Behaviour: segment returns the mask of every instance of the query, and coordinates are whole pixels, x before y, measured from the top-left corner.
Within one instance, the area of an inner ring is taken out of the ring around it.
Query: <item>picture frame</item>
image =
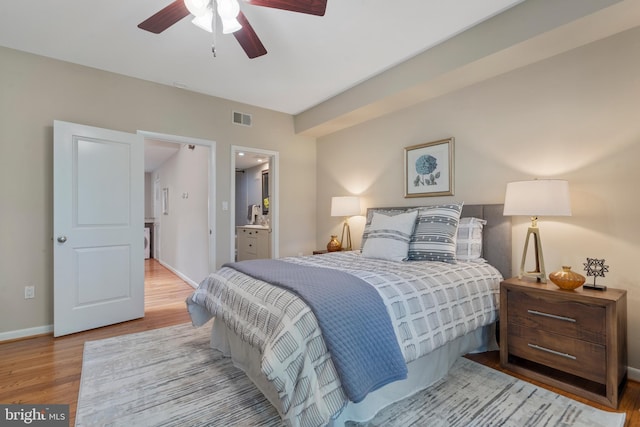
[[[423,197],[446,196],[454,195],[454,149],[455,139],[451,138],[415,145],[404,148],[405,198]]]

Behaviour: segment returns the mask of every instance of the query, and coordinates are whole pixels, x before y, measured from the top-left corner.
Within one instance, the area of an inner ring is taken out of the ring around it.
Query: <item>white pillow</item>
[[[414,229],[418,211],[412,211],[406,213],[390,216],[374,212],[370,227],[368,236],[362,249],[362,256],[369,258],[374,258],[397,261],[407,260],[410,239]]]
[[[369,234],[372,220],[374,214],[381,214],[387,216],[394,216],[396,215],[414,211],[418,212],[418,208],[376,208],[374,209],[368,209],[366,214],[366,218],[365,227],[363,232],[361,244],[361,248],[364,247]]]
[[[456,259],[463,261],[471,261],[480,259],[482,255],[483,231],[483,227],[486,223],[486,220],[472,217],[460,218],[457,234],[456,251]]]

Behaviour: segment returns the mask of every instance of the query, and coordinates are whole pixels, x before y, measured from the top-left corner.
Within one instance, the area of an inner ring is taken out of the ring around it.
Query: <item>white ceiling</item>
[[[145,172],[151,172],[157,169],[165,163],[170,158],[178,152],[181,144],[164,141],[145,138],[144,157]]]
[[[326,121],[317,132],[328,132],[406,105],[394,96],[366,107],[341,96],[356,86],[367,87],[365,81],[386,71],[397,70],[382,80],[391,93],[404,90],[408,103],[431,96],[417,93],[422,86],[429,92],[429,85],[413,82],[405,87],[398,78],[403,79],[402,63],[410,58],[431,53],[430,48],[524,1],[520,0],[406,0],[394,2],[375,0],[328,0],[326,16],[320,17],[249,5],[240,0],[242,9],[269,52],[266,56],[249,60],[232,35],[217,35],[217,57],[213,58],[210,51],[213,36],[195,27],[187,17],[158,36],[136,28],[138,24],[174,0],[50,0],[46,1],[0,0],[0,45],[11,48],[159,83],[295,115],[312,117],[302,128],[316,126],[314,112],[320,111],[319,118]],[[552,0],[528,0],[518,8],[529,12],[516,13],[517,27],[528,28],[538,25],[541,29],[540,43],[521,43],[519,49],[504,49],[517,59],[509,61],[504,55],[496,55],[495,70],[473,68],[474,78],[465,80],[464,73],[454,73],[459,82],[449,85],[449,90],[561,52],[635,26],[640,25],[640,0],[565,0],[559,4]],[[146,170],[154,170],[179,149],[179,145],[149,140],[146,146]],[[323,117],[321,103],[346,104],[342,117]],[[257,159],[248,156],[237,160],[237,166],[242,169],[256,165]],[[582,7],[587,15],[600,7],[604,10],[572,24],[562,25],[580,16]],[[496,32],[505,38],[510,31],[503,29]],[[475,47],[486,55],[481,45]]]
[[[136,25],[174,0],[60,0],[52,1],[0,0],[0,45],[66,61],[168,85],[184,86],[189,90],[291,114],[298,114],[435,45],[522,1],[516,0],[407,0],[393,2],[380,0],[329,0],[325,16],[320,17],[255,6],[241,2],[241,8],[268,51],[268,55],[250,60],[232,35],[217,35],[217,58],[211,56],[212,35],[191,24],[187,17],[159,35],[138,29]]]

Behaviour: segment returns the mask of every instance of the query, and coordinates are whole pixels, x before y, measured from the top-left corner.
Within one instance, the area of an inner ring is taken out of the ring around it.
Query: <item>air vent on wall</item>
[[[252,116],[248,114],[246,114],[239,112],[233,111],[232,120],[233,123],[236,124],[250,127],[252,123]]]

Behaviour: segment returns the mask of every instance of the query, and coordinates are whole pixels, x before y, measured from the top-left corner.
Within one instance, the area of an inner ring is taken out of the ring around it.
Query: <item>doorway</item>
[[[279,258],[279,196],[278,192],[279,186],[279,153],[275,151],[239,146],[231,146],[231,165],[230,194],[233,201],[230,205],[230,242],[230,260],[236,260],[236,226],[247,224],[244,220],[248,215],[248,206],[236,202],[237,189],[236,184],[236,176],[239,171],[250,169],[264,163],[268,164],[268,175],[266,180],[263,173],[259,185],[259,191],[268,198],[268,203],[265,207],[264,199],[261,195],[260,211],[268,218],[271,231],[271,246],[270,250],[271,258]]]
[[[215,223],[215,211],[208,206],[215,201],[214,193],[215,142],[140,131],[135,134],[54,120],[54,234],[56,238],[54,245],[54,335],[59,336],[138,318],[144,316],[144,138],[176,142],[193,147],[207,147],[204,206],[205,225],[204,229],[205,245],[205,266],[199,280],[205,277],[215,264],[215,237],[211,231],[211,224]],[[188,192],[183,192],[183,198],[188,199]]]
[[[212,231],[215,218],[215,153],[216,144],[214,141],[142,131],[138,131],[144,136],[145,145],[145,223],[151,224],[153,232],[152,258],[194,288],[215,268],[215,236]]]

